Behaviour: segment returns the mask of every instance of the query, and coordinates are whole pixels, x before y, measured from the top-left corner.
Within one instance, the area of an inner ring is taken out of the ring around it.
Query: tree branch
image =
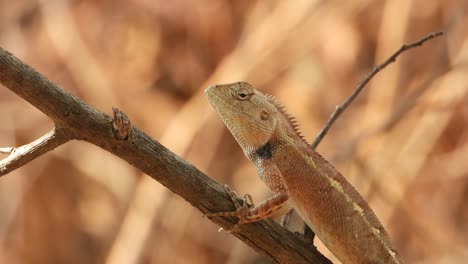
[[[30,161],[55,148],[67,142],[71,139],[65,132],[64,130],[57,126],[53,129],[38,139],[28,144],[16,148],[12,147],[8,148],[2,148],[1,153],[10,155],[6,158],[2,159],[0,162],[0,177],[22,166]]]
[[[24,64],[11,54],[0,48],[0,83],[27,101],[54,120],[56,127],[63,128],[67,135],[67,140],[72,139],[84,140],[100,147],[118,156],[150,176],[186,200],[203,213],[207,213],[234,210],[234,206],[222,187],[193,166],[182,159],[151,138],[143,132],[129,124],[129,120],[118,111],[114,111],[114,115],[121,120],[116,120],[93,108],[61,88],[28,66]],[[309,244],[303,241],[287,230],[282,228],[272,220],[268,220],[241,226],[234,235],[261,254],[268,257],[277,263],[332,263]],[[226,229],[231,229],[236,219],[211,218],[211,220]],[[42,153],[38,152],[28,160],[23,159],[23,164],[53,148],[42,148]],[[57,141],[57,146],[65,142]],[[8,172],[14,169],[10,166]]]
[[[341,114],[354,100],[364,88],[367,84],[373,77],[387,66],[395,61],[400,54],[410,49],[423,45],[427,41],[436,37],[443,35],[443,32],[434,32],[430,34],[415,42],[408,44],[403,45],[381,64],[377,65],[372,71],[368,73],[366,77],[359,83],[355,89],[351,94],[341,105],[337,106],[335,110],[329,117],[327,121],[315,138],[311,145],[312,149],[316,149],[319,144],[327,133],[333,124]]]

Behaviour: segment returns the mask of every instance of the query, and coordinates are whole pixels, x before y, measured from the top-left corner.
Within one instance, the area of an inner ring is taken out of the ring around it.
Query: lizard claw
[[[224,229],[227,233],[232,233],[236,231],[240,225],[246,222],[248,210],[254,207],[253,199],[251,195],[245,194],[242,200],[242,204],[238,201],[238,197],[235,191],[234,191],[225,183],[224,188],[230,197],[232,201],[236,208],[236,211],[226,212],[221,212],[205,214],[204,216],[209,217],[214,217],[218,216],[225,217],[238,217],[239,221],[229,230],[222,228],[219,229],[218,232]]]
[[[252,208],[255,206],[253,200],[252,196],[249,194],[245,194],[243,200],[243,207]]]

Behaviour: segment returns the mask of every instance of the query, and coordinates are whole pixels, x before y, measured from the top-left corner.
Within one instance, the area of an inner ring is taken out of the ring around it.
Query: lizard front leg
[[[205,215],[208,217],[219,216],[231,216],[238,217],[239,220],[233,227],[230,231],[231,232],[235,231],[239,226],[246,223],[259,221],[263,219],[267,218],[271,216],[283,208],[287,204],[289,197],[287,192],[279,193],[268,199],[264,201],[260,204],[258,206],[254,206],[251,196],[247,194],[244,197],[242,206],[238,201],[236,193],[230,189],[226,184],[224,187],[230,196],[236,208],[236,211],[230,212],[221,212],[209,214]]]

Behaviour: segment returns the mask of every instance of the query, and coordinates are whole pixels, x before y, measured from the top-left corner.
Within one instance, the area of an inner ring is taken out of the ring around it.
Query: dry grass
[[[110,113],[112,105],[122,109],[136,125],[221,183],[228,183],[240,193],[250,192],[258,202],[266,195],[266,189],[204,97],[202,89],[210,84],[246,80],[261,90],[275,95],[300,122],[303,132],[311,141],[336,105],[342,101],[373,65],[381,62],[404,43],[411,42],[433,31],[444,30],[446,35],[405,54],[376,77],[332,129],[318,149],[326,157],[333,162],[367,199],[388,230],[397,247],[408,263],[461,263],[468,258],[468,69],[466,65],[468,57],[468,4],[462,0],[443,1],[401,0],[321,1],[317,0],[275,1],[182,0],[162,1],[135,0],[131,1],[12,1],[0,0],[0,45],[98,109]],[[122,161],[94,146],[80,142],[71,142],[0,179],[0,263],[262,263],[256,253],[229,235],[217,233],[217,228],[184,201]],[[38,137],[51,128],[51,122],[39,112],[3,87],[0,91],[0,147],[23,145]]]

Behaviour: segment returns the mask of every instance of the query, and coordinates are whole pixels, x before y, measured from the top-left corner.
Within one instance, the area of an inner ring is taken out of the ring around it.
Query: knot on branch
[[[115,138],[119,140],[127,140],[131,134],[132,126],[132,125],[127,115],[123,112],[117,108],[112,107],[113,112],[112,131],[114,138]]]

